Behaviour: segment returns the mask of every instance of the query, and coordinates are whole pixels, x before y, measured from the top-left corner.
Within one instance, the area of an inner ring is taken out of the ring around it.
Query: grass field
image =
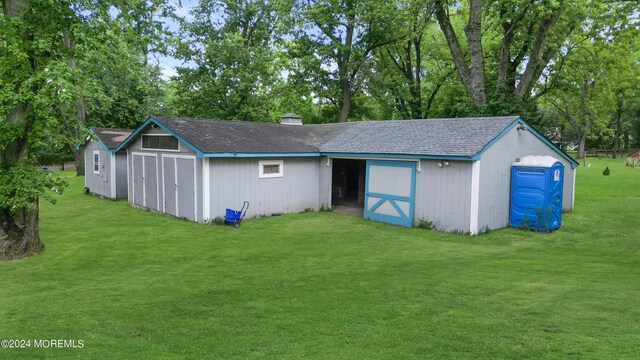
[[[0,358],[152,358],[268,358],[377,359],[468,358],[472,359],[533,358],[619,359],[640,357],[640,169],[625,168],[622,160],[590,159],[591,168],[579,168],[574,213],[564,215],[561,230],[548,234],[506,229],[475,237],[396,227],[332,213],[304,213],[246,221],[241,228],[201,225],[131,208],[125,201],[110,201],[82,195],[82,178],[68,178],[71,185],[56,205],[42,204],[41,235],[46,248],[42,254],[18,261],[0,263],[0,339],[83,339],[82,349],[0,349]],[[611,167],[611,177],[601,174],[605,166]]]

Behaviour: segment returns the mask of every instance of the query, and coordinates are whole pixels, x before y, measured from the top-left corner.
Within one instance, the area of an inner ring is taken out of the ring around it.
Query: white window
[[[259,161],[259,178],[266,178],[283,177],[283,160],[267,160],[263,161]]]
[[[100,174],[100,151],[93,151],[93,173],[96,174]]]
[[[179,151],[179,143],[178,139],[170,135],[142,135],[142,149],[158,150],[175,151]]]

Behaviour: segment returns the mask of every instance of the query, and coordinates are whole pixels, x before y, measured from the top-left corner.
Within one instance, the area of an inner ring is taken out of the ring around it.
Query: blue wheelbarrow
[[[240,227],[240,223],[246,214],[249,207],[249,202],[245,200],[241,209],[241,210],[237,211],[227,208],[225,215],[225,223],[232,225],[236,228]]]

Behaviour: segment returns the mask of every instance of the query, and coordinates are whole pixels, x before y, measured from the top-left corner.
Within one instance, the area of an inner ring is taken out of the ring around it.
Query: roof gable
[[[134,129],[112,128],[103,128],[93,127],[89,129],[89,133],[96,139],[108,150],[112,151],[117,148],[127,139],[130,134],[134,132]]]

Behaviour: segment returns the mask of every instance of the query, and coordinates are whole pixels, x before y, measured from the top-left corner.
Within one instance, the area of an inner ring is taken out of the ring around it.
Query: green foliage
[[[35,167],[27,164],[20,164],[11,166],[5,165],[0,168],[0,208],[7,209],[13,212],[23,208],[34,209],[38,206],[37,200],[40,198],[55,204],[56,199],[51,193],[61,195],[64,189],[68,184],[64,179],[51,173],[39,170]]]
[[[216,119],[266,121],[275,121],[279,114],[275,113],[276,105],[272,92],[278,87],[279,77],[279,70],[276,66],[277,57],[274,33],[279,33],[281,25],[277,4],[259,1],[251,1],[240,3],[224,0],[204,0],[191,12],[195,19],[191,22],[183,24],[182,33],[183,39],[177,42],[176,55],[186,62],[195,64],[195,66],[177,68],[178,76],[174,79],[176,91],[170,105],[179,114],[183,116],[202,117]],[[211,17],[212,13],[220,14],[219,18]]]
[[[430,230],[434,229],[435,231],[436,227],[435,224],[433,222],[426,219],[420,218],[415,226],[419,228]]]
[[[211,222],[211,224],[218,225],[224,225],[225,223],[225,219],[222,217],[215,217]]]

